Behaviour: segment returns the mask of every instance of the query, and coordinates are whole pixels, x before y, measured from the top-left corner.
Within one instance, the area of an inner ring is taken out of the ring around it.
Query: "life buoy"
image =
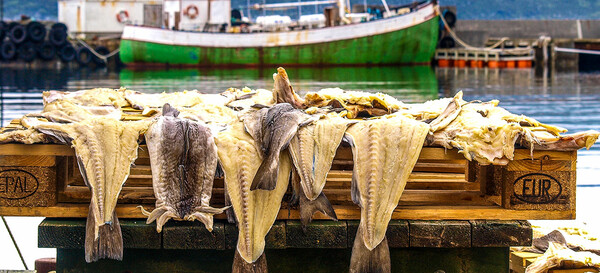
[[[128,21],[129,21],[129,15],[128,11],[124,10],[120,10],[116,15],[116,18],[119,23],[124,23]]]
[[[187,7],[184,12],[184,15],[188,16],[190,19],[194,19],[199,15],[199,11],[198,7],[192,4]]]

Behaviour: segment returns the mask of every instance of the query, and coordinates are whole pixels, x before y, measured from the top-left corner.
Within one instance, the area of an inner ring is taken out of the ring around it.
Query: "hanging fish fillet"
[[[178,118],[179,112],[168,104],[164,104],[162,115],[150,126],[145,136],[151,163],[153,186],[156,199],[156,208],[150,213],[143,211],[148,217],[147,224],[157,220],[157,231],[161,232],[163,225],[170,219],[193,221],[198,220],[202,222],[208,230],[212,232],[213,215],[222,213],[225,209],[210,208],[210,201],[212,193],[213,181],[217,165],[217,148],[212,134],[209,128],[202,123]]]
[[[102,258],[108,258],[122,260],[123,248],[121,231],[115,211],[117,200],[122,187],[130,172],[130,166],[137,157],[138,142],[139,136],[148,128],[148,122],[143,121],[133,122],[125,122],[105,117],[98,117],[93,119],[87,119],[76,123],[64,124],[45,122],[39,122],[34,129],[71,143],[75,150],[80,171],[87,186],[91,189],[92,195],[86,227],[85,256],[87,262],[92,262]]]
[[[298,127],[312,121],[311,117],[301,111],[294,108],[289,103],[281,103],[269,108],[265,108],[249,113],[242,118],[246,130],[256,142],[257,146],[260,151],[259,158],[262,158],[262,162],[258,171],[254,177],[251,188],[253,190],[257,189],[272,190],[275,188],[278,180],[278,173],[280,153],[287,147],[292,137],[296,134]]]
[[[371,260],[377,257],[383,257],[387,255],[381,255],[380,250],[374,251],[384,240],[388,224],[401,196],[409,176],[417,160],[429,129],[429,125],[401,116],[396,117],[366,120],[353,125],[347,130],[346,134],[351,143],[353,153],[354,167],[352,189],[353,199],[358,201],[361,208],[361,218],[359,231],[355,240],[364,242],[365,248],[354,247],[351,264],[351,272],[387,272],[381,269],[387,267],[386,262]],[[373,266],[370,271],[358,270],[365,265]]]
[[[232,124],[226,131],[219,133],[216,138],[219,158],[225,174],[225,186],[235,213],[238,224],[239,231],[237,247],[237,251],[245,263],[255,263],[263,255],[265,244],[265,237],[277,217],[281,205],[281,201],[288,187],[291,162],[287,153],[281,153],[279,161],[279,166],[276,186],[272,191],[258,190],[251,191],[250,187],[253,179],[260,165],[260,161],[255,159],[260,157],[253,138],[245,132],[242,122]],[[236,264],[234,264],[234,272],[236,272]]]
[[[289,148],[292,159],[299,176],[302,194],[299,195],[300,200],[301,218],[302,222],[306,224],[311,221],[312,216],[314,212],[320,211],[334,219],[337,219],[335,213],[329,201],[322,192],[326,182],[326,178],[331,166],[338,147],[348,127],[353,121],[343,118],[334,113],[331,113],[316,121],[299,128],[297,133],[290,142]]]

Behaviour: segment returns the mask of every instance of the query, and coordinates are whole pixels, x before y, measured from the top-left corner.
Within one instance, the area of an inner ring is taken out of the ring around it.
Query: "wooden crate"
[[[393,219],[453,220],[487,219],[510,220],[549,219],[575,219],[575,186],[576,152],[536,151],[532,154],[526,149],[516,149],[514,161],[506,166],[482,166],[476,163],[466,161],[457,151],[436,147],[424,147],[409,180],[398,206],[393,214]],[[0,215],[13,216],[78,217],[86,217],[91,194],[85,185],[74,160],[74,150],[67,145],[47,144],[1,144],[0,149]],[[153,209],[154,200],[147,149],[142,145],[139,150],[139,155],[123,188],[118,200],[117,213],[120,218],[145,218],[137,206],[142,205],[147,209]],[[360,219],[360,208],[351,202],[350,187],[352,172],[352,153],[349,147],[342,146],[338,149],[324,192],[334,206],[339,219]],[[29,181],[37,181],[37,191],[27,187],[27,193],[15,192],[15,181],[20,174],[24,177],[27,172]],[[287,201],[291,194],[291,189],[284,200],[277,219],[299,219],[298,209],[288,207]],[[212,202],[217,207],[223,206],[224,197],[223,178],[215,178]],[[324,219],[324,215],[317,213],[316,219]],[[224,213],[215,218],[225,218]]]

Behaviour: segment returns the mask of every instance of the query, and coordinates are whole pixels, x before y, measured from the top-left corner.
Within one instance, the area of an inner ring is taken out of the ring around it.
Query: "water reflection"
[[[458,90],[463,90],[466,100],[500,100],[502,106],[515,113],[525,114],[546,123],[550,123],[567,128],[571,133],[589,129],[600,130],[600,91],[600,73],[585,73],[569,72],[555,73],[550,77],[531,69],[511,69],[433,68],[426,66],[404,67],[339,67],[317,68],[289,68],[288,72],[296,90],[301,94],[325,88],[339,87],[348,90],[359,90],[388,93],[406,102],[421,102],[441,97],[453,96]],[[273,84],[272,75],[276,69],[272,68],[208,69],[131,70],[111,71],[104,69],[22,69],[0,68],[0,120],[4,124],[27,113],[42,110],[41,90],[76,90],[100,87],[117,88],[122,86],[145,92],[166,92],[197,89],[204,92],[219,93],[230,87],[243,87],[271,89]],[[596,164],[600,159],[600,144],[587,151],[581,151],[578,166],[578,176],[581,183],[596,184],[594,177],[600,169]]]
[[[384,92],[407,101],[415,102],[424,101],[437,98],[438,83],[432,68],[427,66],[403,67],[339,67],[317,68],[297,68],[289,69],[288,73],[297,92],[302,93],[323,89],[337,87],[347,90],[358,90]],[[224,70],[212,69],[196,69],[154,70],[138,71],[125,69],[119,74],[121,85],[130,88],[150,92],[175,91],[187,89],[196,89],[206,92],[221,92],[230,87],[244,87],[271,89],[273,84],[272,75],[277,69],[273,68],[235,69]]]

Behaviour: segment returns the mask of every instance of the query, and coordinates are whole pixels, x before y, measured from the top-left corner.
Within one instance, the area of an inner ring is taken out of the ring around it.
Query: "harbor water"
[[[338,87],[347,90],[357,90],[387,93],[405,102],[413,103],[451,96],[462,89],[465,100],[499,100],[501,106],[514,113],[527,115],[542,122],[565,127],[572,133],[588,130],[600,130],[600,72],[558,72],[536,71],[532,69],[442,68],[433,68],[426,66],[411,67],[351,67],[321,68],[288,68],[288,74],[297,92],[301,94],[326,88]],[[271,89],[273,84],[272,75],[275,71],[273,67],[262,69],[240,69],[226,70],[180,69],[137,71],[124,69],[119,71],[75,69],[26,69],[0,68],[0,119],[3,125],[27,113],[40,111],[42,107],[41,91],[56,90],[71,91],[100,87],[117,88],[122,87],[143,92],[169,92],[195,89],[207,93],[219,93],[230,87],[243,87]],[[600,190],[600,142],[589,150],[582,150],[578,153],[577,172],[577,223],[584,223],[592,230],[600,231],[600,220],[596,216],[595,208]],[[37,249],[37,226],[42,218],[7,217],[8,222],[30,268],[36,258],[56,256],[54,249]],[[24,269],[4,226],[0,224],[0,244],[4,249],[0,259],[0,269]]]

